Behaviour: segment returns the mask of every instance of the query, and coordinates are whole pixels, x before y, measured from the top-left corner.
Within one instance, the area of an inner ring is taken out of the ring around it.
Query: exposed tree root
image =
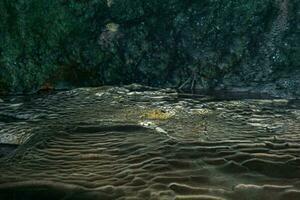
[[[196,86],[197,78],[197,71],[195,70],[193,70],[191,76],[177,89],[181,90],[184,89],[186,85],[190,84],[190,91],[193,92],[194,92]]]

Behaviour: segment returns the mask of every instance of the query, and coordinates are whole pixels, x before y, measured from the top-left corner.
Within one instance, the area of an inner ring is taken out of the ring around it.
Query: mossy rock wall
[[[275,94],[300,95],[298,87],[300,72],[300,49],[299,0],[257,0],[253,1],[243,0],[201,0],[89,0],[85,1],[69,0],[2,0],[0,6],[0,90],[14,92],[29,92],[37,90],[45,85],[52,85],[57,88],[76,86],[95,86],[107,84],[128,84],[134,82],[154,86],[180,87],[184,89],[207,89],[230,90],[247,88],[254,91],[264,91]]]

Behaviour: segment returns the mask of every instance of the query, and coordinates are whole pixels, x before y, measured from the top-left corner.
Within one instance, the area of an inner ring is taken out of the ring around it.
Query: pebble
[[[154,122],[148,121],[142,121],[144,122],[140,122],[139,124],[144,127],[147,128],[152,129],[159,133],[163,133],[165,134],[168,132],[166,131],[160,127],[157,126]]]

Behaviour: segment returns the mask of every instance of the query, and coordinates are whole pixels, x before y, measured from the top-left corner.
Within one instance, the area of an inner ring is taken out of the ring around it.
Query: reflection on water
[[[210,97],[200,96],[192,98],[187,95],[180,95],[171,90],[140,90],[133,88],[102,87],[104,88],[79,89],[52,94],[27,97],[6,97],[0,105],[0,142],[5,144],[0,147],[0,155],[8,155],[0,160],[0,199],[107,199],[192,199],[277,200],[300,199],[300,103],[296,101],[264,99],[256,100],[215,100]],[[20,146],[14,151],[16,144]]]

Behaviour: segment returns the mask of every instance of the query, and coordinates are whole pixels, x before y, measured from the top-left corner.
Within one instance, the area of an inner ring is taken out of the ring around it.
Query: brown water
[[[79,89],[52,94],[27,97],[6,97],[0,105],[0,143],[21,144],[16,151],[0,159],[0,199],[32,200],[37,199],[121,199],[187,199],[216,200],[220,199],[245,200],[300,200],[300,103],[296,101],[280,100],[238,100],[216,101],[209,97],[189,98],[169,90],[153,91],[134,91],[123,88],[108,88]]]

